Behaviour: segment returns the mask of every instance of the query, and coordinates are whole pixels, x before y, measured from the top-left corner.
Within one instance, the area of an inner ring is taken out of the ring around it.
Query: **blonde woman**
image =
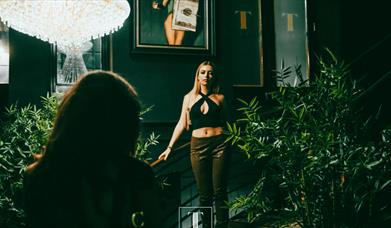
[[[209,61],[204,61],[198,67],[195,76],[194,86],[192,90],[184,96],[182,109],[180,118],[175,128],[167,148],[158,158],[166,160],[169,156],[175,143],[186,129],[191,126],[192,135],[191,142],[191,163],[197,186],[199,193],[200,206],[207,207],[211,207],[215,200],[216,222],[216,227],[227,227],[228,219],[228,210],[225,205],[225,201],[227,201],[227,174],[230,158],[230,154],[228,151],[228,145],[224,143],[226,138],[223,134],[223,127],[225,126],[224,113],[225,106],[224,95],[220,93],[220,87],[218,83],[217,77],[214,73],[214,64]],[[204,227],[210,227],[211,218],[207,216],[209,214],[204,212],[203,223]]]

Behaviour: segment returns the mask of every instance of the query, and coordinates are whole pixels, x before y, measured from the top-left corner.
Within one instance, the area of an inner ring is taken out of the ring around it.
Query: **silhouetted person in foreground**
[[[24,185],[25,199],[25,209],[27,216],[28,227],[55,228],[61,227],[68,228],[82,227],[107,228],[138,227],[135,225],[145,225],[142,227],[159,227],[158,208],[158,202],[156,192],[156,185],[153,172],[146,164],[133,158],[136,143],[139,133],[139,121],[140,106],[134,88],[122,78],[114,73],[101,71],[95,71],[87,74],[78,81],[66,92],[59,107],[53,130],[49,138],[45,153],[39,157],[38,161],[28,167]]]

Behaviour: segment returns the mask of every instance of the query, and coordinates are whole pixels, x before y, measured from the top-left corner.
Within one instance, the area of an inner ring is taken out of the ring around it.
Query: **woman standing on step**
[[[216,227],[227,227],[228,223],[228,209],[225,204],[227,200],[227,174],[230,158],[230,154],[228,150],[228,144],[224,142],[226,138],[223,134],[223,128],[225,125],[224,111],[225,105],[224,95],[220,93],[220,88],[217,77],[214,73],[215,68],[213,63],[209,61],[204,61],[198,67],[195,76],[194,86],[192,90],[184,96],[182,109],[180,118],[175,128],[168,146],[166,150],[159,156],[159,159],[167,159],[171,152],[173,146],[185,130],[191,127],[192,133],[190,153],[192,168],[196,181],[199,194],[200,207],[212,207],[214,200],[216,215]],[[204,227],[209,227],[211,219],[208,212],[204,213],[203,220]]]

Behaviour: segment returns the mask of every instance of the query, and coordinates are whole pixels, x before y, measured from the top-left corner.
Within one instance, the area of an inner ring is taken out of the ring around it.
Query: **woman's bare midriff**
[[[215,136],[219,135],[223,133],[223,128],[221,127],[214,127],[216,128],[210,127],[203,127],[205,128],[200,128],[192,131],[192,136],[198,138],[203,138]]]

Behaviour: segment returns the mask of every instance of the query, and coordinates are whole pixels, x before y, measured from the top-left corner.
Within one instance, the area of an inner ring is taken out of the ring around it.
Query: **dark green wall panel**
[[[10,103],[14,103],[17,102],[22,105],[29,103],[38,104],[41,96],[46,96],[50,89],[50,75],[51,49],[49,43],[37,39],[10,29],[10,74],[9,83]]]
[[[112,46],[113,70],[122,75],[135,86],[139,93],[141,100],[146,106],[155,105],[154,110],[145,116],[145,122],[175,122],[179,117],[183,96],[191,89],[194,81],[194,75],[197,65],[205,59],[210,59],[216,62],[219,75],[222,79],[223,87],[229,102],[234,100],[232,85],[259,85],[260,81],[259,66],[258,17],[258,1],[244,1],[216,1],[216,56],[211,58],[203,56],[185,55],[137,54],[130,54],[132,30],[130,23],[131,15],[120,30],[112,35]],[[12,30],[9,38],[11,47],[9,98],[11,103],[18,101],[22,104],[31,103],[39,103],[40,97],[50,91],[50,77],[53,70],[51,65],[52,57],[51,46],[47,43]],[[246,10],[252,13],[247,16],[248,28],[246,32],[241,31],[237,11]]]

